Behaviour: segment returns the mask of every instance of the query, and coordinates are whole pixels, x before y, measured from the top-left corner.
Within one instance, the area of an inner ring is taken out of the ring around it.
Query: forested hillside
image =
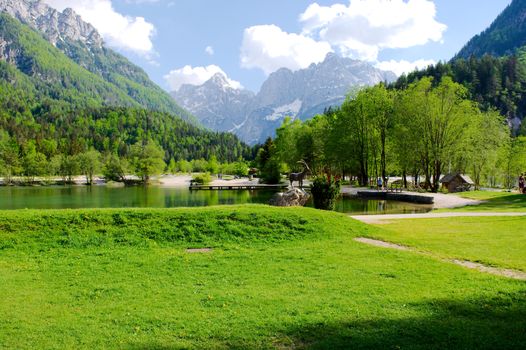
[[[526,107],[526,56],[516,55],[498,58],[486,55],[481,58],[458,59],[447,63],[439,63],[426,69],[401,76],[392,86],[398,89],[404,89],[410,84],[425,77],[432,77],[435,85],[439,83],[444,76],[450,76],[455,81],[465,86],[470,99],[478,102],[482,110],[497,109],[503,115],[516,124],[525,117]],[[526,133],[526,128],[523,128],[522,133]]]
[[[129,155],[131,146],[139,141],[152,140],[164,149],[164,161],[216,157],[220,161],[233,161],[241,157],[250,157],[250,149],[231,134],[211,132],[166,112],[145,109],[143,105],[114,84],[78,65],[36,32],[5,14],[0,14],[0,42],[4,43],[0,48],[0,128],[4,145],[9,145],[9,151],[0,149],[1,157],[24,157],[26,152],[36,152],[49,161],[54,155],[75,155],[93,148],[101,152],[125,157]]]
[[[526,45],[526,0],[513,0],[511,4],[506,8],[486,30],[471,39],[457,55],[455,59],[460,58],[481,57],[486,54],[497,56],[509,55],[513,54],[520,48]]]
[[[32,48],[36,41],[44,41],[38,44],[39,48],[33,54],[38,55],[44,52],[42,48],[49,44],[75,63],[110,85],[121,94],[132,100],[134,104],[147,109],[171,113],[196,123],[196,118],[178,106],[168,93],[152,82],[144,71],[121,55],[106,47],[100,35],[92,25],[86,22],[71,9],[66,9],[61,13],[40,1],[26,0],[0,0],[0,9],[3,17],[0,29],[4,32],[0,42],[2,43],[1,56],[4,60],[14,62],[13,57],[21,53],[18,51],[21,47],[25,56]],[[38,38],[30,38],[30,32],[36,33]],[[53,71],[58,66],[46,66]],[[121,103],[122,97],[112,102]],[[19,33],[24,39],[18,40]]]

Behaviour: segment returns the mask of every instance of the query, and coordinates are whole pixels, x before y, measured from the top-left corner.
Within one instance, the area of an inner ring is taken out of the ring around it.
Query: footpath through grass
[[[377,235],[380,231],[352,220],[344,215],[303,208],[289,209],[258,206],[162,210],[0,211],[0,348],[165,349],[193,348],[220,349],[290,348],[311,349],[395,349],[437,349],[452,348],[475,349],[522,349],[526,347],[526,283],[484,274],[413,253],[372,247],[352,241],[355,236]],[[185,252],[188,247],[212,247],[211,253],[192,254]]]
[[[380,225],[381,229],[372,234],[376,238],[417,248],[443,258],[466,260],[503,268],[509,268],[526,271],[526,217],[458,217],[450,218],[403,220],[396,220],[391,223]]]

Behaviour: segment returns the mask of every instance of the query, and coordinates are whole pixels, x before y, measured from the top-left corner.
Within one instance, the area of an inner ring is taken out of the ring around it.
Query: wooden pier
[[[358,191],[357,196],[361,198],[370,199],[391,200],[407,202],[419,204],[434,204],[434,198],[431,196],[426,196],[417,194],[409,193],[398,193],[378,191]]]
[[[270,185],[259,184],[249,185],[206,185],[190,184],[189,190],[278,190],[283,189],[288,187],[288,184]]]

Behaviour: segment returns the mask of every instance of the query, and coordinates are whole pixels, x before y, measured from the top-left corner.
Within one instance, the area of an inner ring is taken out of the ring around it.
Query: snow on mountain
[[[202,85],[198,86],[185,85],[172,94],[176,101],[195,115],[203,125],[216,130],[233,131],[245,141],[252,144],[264,141],[268,136],[273,136],[276,128],[280,126],[286,116],[306,120],[322,112],[328,107],[341,105],[349,92],[356,88],[374,85],[384,81],[390,82],[396,79],[395,73],[380,70],[365,62],[341,57],[331,52],[323,62],[295,72],[285,68],[280,69],[269,76],[262,86],[260,92],[256,95],[246,90],[232,88],[224,75],[217,74]]]

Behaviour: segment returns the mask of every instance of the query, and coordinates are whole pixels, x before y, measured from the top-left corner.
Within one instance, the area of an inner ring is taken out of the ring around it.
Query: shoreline
[[[484,201],[463,198],[454,194],[432,193],[424,193],[403,191],[402,193],[408,196],[423,197],[430,197],[433,201],[433,209],[448,209],[480,204]],[[5,185],[0,177],[0,187],[37,187],[60,186],[87,186],[85,176],[75,176],[72,183],[64,184],[62,178],[57,177],[47,178],[35,178],[35,181],[42,182],[39,184],[23,184]],[[152,178],[154,182],[151,186],[166,188],[190,188],[190,183],[194,174],[190,175],[186,174],[179,174],[177,175],[164,175]],[[247,177],[236,179],[215,179],[209,184],[212,186],[251,186],[259,184],[257,178],[251,180]],[[359,197],[357,192],[371,192],[371,194],[376,194],[380,192],[366,188],[352,187],[348,185],[343,185],[340,192],[344,196]],[[95,176],[93,186],[125,187],[126,185],[120,182],[106,182],[101,176]],[[126,178],[131,181],[139,180],[136,176],[130,176]],[[16,177],[15,181],[21,181],[22,177]],[[386,199],[389,200],[397,200],[395,199]]]

